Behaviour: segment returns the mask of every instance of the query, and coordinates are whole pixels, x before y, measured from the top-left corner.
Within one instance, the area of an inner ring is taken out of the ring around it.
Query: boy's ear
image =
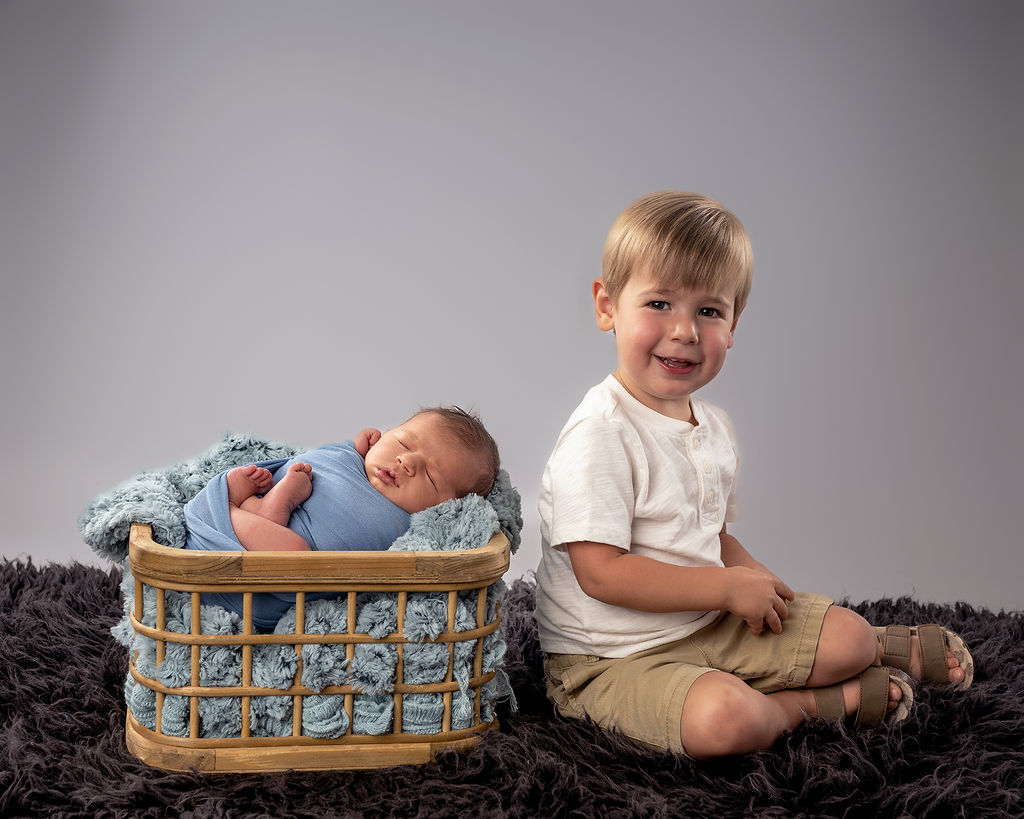
[[[738,322],[738,315],[734,320],[731,327],[730,332],[727,349],[731,349],[733,345],[734,341],[734,337]]]
[[[611,299],[608,295],[602,278],[598,278],[593,281],[592,289],[595,307],[596,322],[599,328],[603,331],[614,330],[614,306]]]

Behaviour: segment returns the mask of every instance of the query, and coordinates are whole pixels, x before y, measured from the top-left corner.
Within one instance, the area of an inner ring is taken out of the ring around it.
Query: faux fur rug
[[[773,817],[832,816],[996,817],[1024,815],[1024,617],[967,607],[925,606],[908,599],[853,605],[872,622],[939,622],[959,632],[970,644],[977,666],[976,684],[963,695],[922,687],[911,719],[895,728],[852,734],[838,727],[801,728],[765,753],[700,765],[649,751],[589,726],[555,718],[544,698],[536,633],[531,617],[534,589],[528,581],[514,581],[503,606],[509,646],[505,662],[521,708],[517,714],[499,712],[503,731],[487,735],[470,754],[442,753],[434,763],[378,771],[211,776],[167,773],[143,765],[125,750],[123,688],[127,657],[108,629],[120,619],[119,573],[80,565],[44,565],[0,563],[0,816],[358,817],[519,816],[750,816]]]

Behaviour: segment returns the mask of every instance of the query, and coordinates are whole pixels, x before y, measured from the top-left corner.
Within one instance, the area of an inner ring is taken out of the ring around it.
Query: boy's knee
[[[680,726],[681,740],[686,753],[696,759],[732,753],[737,745],[745,745],[746,734],[759,729],[760,712],[754,706],[754,699],[760,696],[740,680],[723,681],[713,672],[698,678],[685,699]]]
[[[819,651],[824,650],[839,654],[845,658],[853,675],[879,660],[879,643],[872,628],[863,617],[849,609],[837,606],[831,606],[826,614],[819,643]]]

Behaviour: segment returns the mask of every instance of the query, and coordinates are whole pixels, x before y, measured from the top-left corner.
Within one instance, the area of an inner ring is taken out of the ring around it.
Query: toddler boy
[[[664,191],[641,198],[622,212],[608,232],[600,276],[591,286],[598,328],[615,332],[617,369],[589,391],[562,430],[544,473],[539,501],[543,553],[537,573],[537,617],[549,697],[563,716],[590,720],[645,743],[698,759],[765,749],[810,716],[833,720],[853,715],[855,726],[888,723],[905,719],[913,698],[909,677],[966,687],[974,676],[970,654],[958,636],[938,626],[873,628],[857,614],[817,594],[798,594],[753,557],[726,528],[735,518],[738,459],[735,434],[726,412],[693,395],[721,371],[750,291],[753,252],[740,220],[713,200],[690,192]]]

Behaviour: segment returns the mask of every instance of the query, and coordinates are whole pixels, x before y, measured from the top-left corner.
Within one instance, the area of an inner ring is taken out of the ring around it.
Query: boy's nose
[[[696,343],[699,339],[696,323],[693,319],[687,318],[679,318],[676,322],[673,328],[672,339],[678,341],[685,343]]]

